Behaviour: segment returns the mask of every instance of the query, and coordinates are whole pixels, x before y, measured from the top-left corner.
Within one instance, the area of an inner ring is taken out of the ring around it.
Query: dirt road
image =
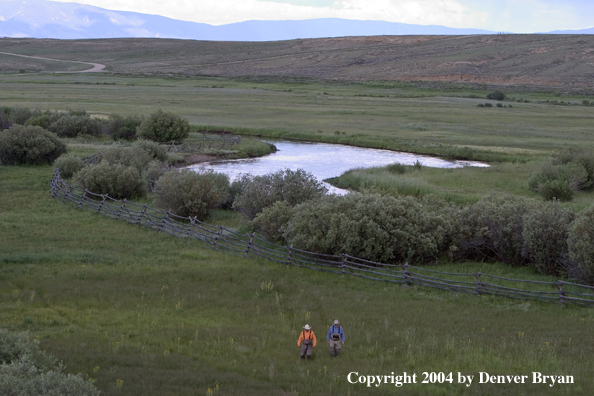
[[[98,72],[102,72],[106,66],[102,64],[87,62],[67,60],[52,59],[48,58],[32,56],[23,55],[11,53],[4,52],[0,52],[0,54],[15,56],[28,58],[35,59],[53,61],[71,63],[76,63],[89,65],[93,66],[89,69],[79,71],[75,71],[53,72],[56,73],[81,73]]]

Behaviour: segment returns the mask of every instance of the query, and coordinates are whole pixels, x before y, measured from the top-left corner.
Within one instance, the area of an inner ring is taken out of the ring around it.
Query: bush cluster
[[[60,174],[63,178],[68,179],[72,178],[74,174],[81,170],[85,165],[82,159],[71,154],[67,154],[59,157],[54,163],[54,168],[57,168],[60,172]]]
[[[98,396],[99,392],[90,381],[85,381],[80,374],[76,375],[62,373],[64,366],[58,365],[55,358],[40,350],[38,341],[30,338],[26,332],[16,333],[4,329],[0,329],[0,395],[17,395],[26,396],[49,395],[80,396]]]
[[[496,90],[487,94],[486,97],[491,100],[494,100],[501,101],[505,99],[506,95],[504,92],[497,90]]]
[[[105,129],[106,133],[111,135],[114,140],[135,140],[137,137],[137,130],[143,121],[143,117],[137,116],[129,116],[125,117],[118,115],[111,115],[108,120]]]
[[[540,170],[532,175],[528,181],[528,187],[532,190],[539,193],[544,199],[549,200],[571,201],[576,192],[588,188],[594,184],[594,153],[581,149],[571,149],[562,152],[551,161],[544,164]]]
[[[569,257],[571,260],[571,268],[576,271],[570,275],[579,278],[590,284],[594,284],[594,206],[591,207],[579,213],[569,229],[567,242],[569,251]]]
[[[80,168],[73,172],[75,184],[81,188],[86,189],[96,194],[105,194],[115,199],[130,199],[143,196],[147,191],[152,191],[155,181],[166,172],[170,170],[169,159],[166,148],[155,142],[140,140],[129,146],[114,144],[101,151],[101,163]],[[67,171],[64,177],[68,177],[70,169],[76,169],[76,159],[66,158],[56,164],[62,174],[62,167]]]
[[[186,169],[176,171],[171,171],[166,173],[155,182],[153,191],[155,196],[154,202],[156,206],[164,210],[171,210],[174,214],[184,217],[195,217],[201,221],[205,220],[213,209],[219,206],[228,199],[229,191],[229,180],[227,175],[210,171],[203,171],[197,172]]]
[[[350,194],[345,196],[330,195],[307,201],[292,208],[286,203],[277,203],[264,210],[254,221],[259,228],[269,233],[276,232],[281,234],[279,239],[298,248],[324,254],[337,254],[344,253],[365,259],[382,262],[426,262],[436,260],[440,254],[449,252],[452,248],[454,237],[460,227],[459,218],[453,215],[456,209],[442,201],[377,195]]]
[[[137,135],[145,139],[163,143],[174,141],[180,141],[187,138],[189,136],[190,128],[188,121],[173,113],[169,112],[165,112],[161,110],[158,110],[143,120],[137,130]]]
[[[232,207],[250,219],[254,219],[263,209],[272,205],[278,201],[285,201],[291,206],[325,195],[328,189],[310,173],[300,169],[293,171],[289,169],[286,169],[260,176],[244,175],[238,181],[234,182],[234,188],[237,192]]]
[[[98,164],[91,166],[85,167],[74,175],[74,184],[83,189],[85,189],[95,194],[108,195],[114,199],[131,199],[143,196],[146,190],[141,174],[136,167],[103,161]]]
[[[34,126],[28,126],[14,125],[7,130],[0,132],[0,163],[6,165],[19,165],[23,164],[36,165],[50,164],[66,151],[66,145],[54,134],[40,127]]]

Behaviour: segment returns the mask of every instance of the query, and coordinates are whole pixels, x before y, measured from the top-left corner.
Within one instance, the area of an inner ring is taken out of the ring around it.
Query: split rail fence
[[[181,217],[169,212],[158,211],[146,205],[141,205],[125,200],[115,200],[106,195],[98,195],[86,190],[81,190],[65,183],[57,168],[50,184],[52,197],[80,208],[87,208],[107,217],[184,238],[192,238],[204,242],[214,249],[227,251],[246,256],[255,256],[267,259],[289,267],[293,266],[342,275],[348,275],[409,286],[423,286],[478,295],[492,295],[527,300],[534,300],[564,304],[594,305],[594,287],[559,280],[551,282],[512,279],[481,273],[448,273],[411,266],[406,263],[398,265],[378,263],[354,257],[346,254],[336,255],[328,255],[305,251],[288,246],[282,246],[270,243],[251,233],[241,234],[221,226],[210,225],[191,217]]]

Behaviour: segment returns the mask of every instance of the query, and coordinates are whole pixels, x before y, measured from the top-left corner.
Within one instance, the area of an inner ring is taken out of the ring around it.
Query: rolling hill
[[[132,74],[152,74],[189,76],[252,77],[356,81],[424,81],[451,82],[467,84],[514,85],[553,87],[574,91],[594,89],[594,35],[469,35],[463,36],[384,36],[331,38],[260,42],[231,42],[153,39],[45,40],[0,38],[0,48],[5,52],[67,60],[85,61],[105,64],[108,72]],[[20,71],[41,72],[56,70],[55,61],[51,66],[46,62],[0,54],[0,72]]]

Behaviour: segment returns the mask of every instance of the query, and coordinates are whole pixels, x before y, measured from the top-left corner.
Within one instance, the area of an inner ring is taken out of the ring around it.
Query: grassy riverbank
[[[222,395],[279,394],[392,394],[393,385],[373,388],[349,384],[346,378],[352,370],[367,375],[387,375],[404,371],[417,373],[420,383],[423,371],[456,372],[476,376],[472,387],[454,384],[420,384],[403,386],[398,392],[407,395],[475,394],[490,395],[527,393],[588,395],[594,391],[591,328],[594,317],[593,309],[458,294],[399,286],[293,268],[288,270],[277,264],[220,253],[195,241],[184,240],[118,222],[53,200],[47,191],[52,167],[0,167],[0,189],[3,198],[0,219],[0,322],[12,330],[31,330],[45,349],[65,362],[68,372],[81,372],[94,380],[103,394],[152,395],[208,394],[208,389]],[[477,384],[479,370],[493,374],[530,375],[534,371],[549,375],[574,375],[575,385],[510,384]],[[326,327],[336,318],[340,319],[348,336],[342,356],[330,361],[323,342]],[[296,345],[297,333],[305,323],[311,324],[321,340],[313,361],[299,362]],[[499,275],[545,279],[522,270],[500,267]],[[492,272],[489,265],[463,264],[459,270]]]
[[[542,200],[538,194],[528,188],[527,181],[531,175],[539,170],[542,165],[539,161],[534,160],[526,163],[495,163],[488,167],[467,167],[456,169],[442,169],[436,168],[398,165],[377,168],[357,169],[349,171],[338,177],[326,180],[336,187],[358,191],[378,192],[383,194],[421,196],[436,195],[448,201],[463,204],[474,203],[486,194],[509,194]],[[575,198],[567,205],[579,210],[592,205],[593,192],[591,188],[577,193]]]

